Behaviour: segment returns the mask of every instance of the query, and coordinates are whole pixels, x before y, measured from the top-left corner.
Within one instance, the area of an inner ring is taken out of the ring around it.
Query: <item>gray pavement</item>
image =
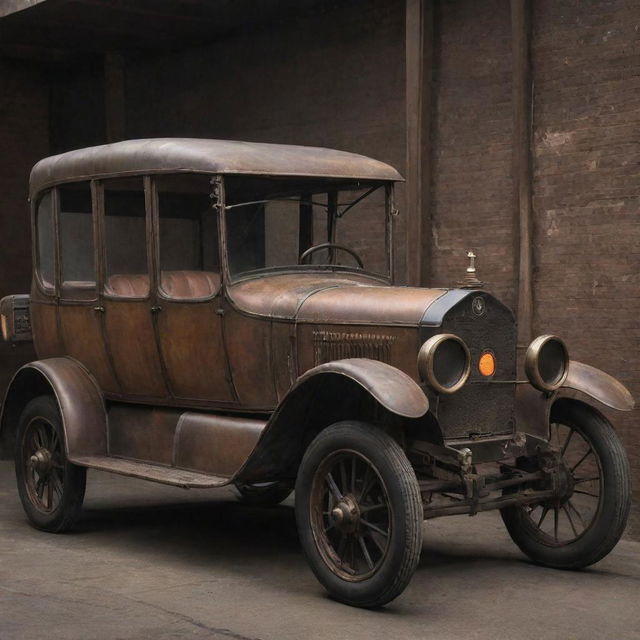
[[[276,509],[250,508],[237,504],[230,490],[186,491],[90,471],[83,519],[74,533],[55,535],[38,532],[27,525],[16,493],[12,464],[0,461],[0,640],[73,639],[133,639],[210,638],[217,640],[414,639],[546,639],[640,639],[640,543],[624,541],[606,559],[587,571],[565,572],[537,567],[527,562],[508,537],[496,513],[445,518],[426,523],[423,556],[412,583],[402,596],[380,611],[357,610],[329,600],[308,569],[298,544],[291,499]]]

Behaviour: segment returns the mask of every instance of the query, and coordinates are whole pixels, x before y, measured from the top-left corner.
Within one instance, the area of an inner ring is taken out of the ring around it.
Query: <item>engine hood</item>
[[[431,305],[450,291],[446,289],[433,289],[388,285],[377,281],[372,278],[355,274],[333,273],[317,273],[271,275],[233,284],[228,291],[232,302],[242,311],[274,318],[293,319],[305,322],[328,324],[420,325]]]

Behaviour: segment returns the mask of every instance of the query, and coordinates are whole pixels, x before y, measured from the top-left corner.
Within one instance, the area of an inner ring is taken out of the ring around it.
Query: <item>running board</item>
[[[173,486],[184,488],[213,488],[225,486],[231,482],[230,478],[194,472],[172,467],[106,456],[86,456],[72,459],[72,462],[77,465],[126,476],[138,478]]]

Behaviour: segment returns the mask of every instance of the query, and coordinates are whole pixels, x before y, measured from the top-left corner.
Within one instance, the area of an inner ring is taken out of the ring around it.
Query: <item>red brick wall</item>
[[[636,398],[640,398],[640,80],[638,71],[640,62],[640,5],[623,0],[576,2],[572,0],[536,0],[533,4],[534,131],[535,293],[535,330],[557,332],[566,338],[572,357],[604,369],[627,384]],[[640,433],[637,410],[629,414],[610,414],[626,445],[633,468],[635,501],[629,533],[640,538]]]

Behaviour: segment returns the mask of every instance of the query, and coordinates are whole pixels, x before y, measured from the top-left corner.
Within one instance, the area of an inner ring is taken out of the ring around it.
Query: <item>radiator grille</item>
[[[319,330],[313,332],[314,362],[317,365],[339,359],[354,358],[369,358],[388,363],[390,361],[391,347],[395,339],[393,336],[375,333],[334,332]]]
[[[452,333],[463,339],[469,348],[472,360],[471,374],[467,383],[461,390],[449,396],[440,395],[437,406],[437,416],[446,438],[465,438],[475,435],[504,434],[514,431],[515,384],[492,384],[480,374],[478,367],[479,359],[484,351],[489,350],[494,353],[496,360],[496,371],[491,380],[500,381],[514,381],[516,376],[516,326],[511,312],[490,295],[478,292],[478,296],[471,295],[453,307],[445,316],[441,327],[429,330],[431,335],[435,333]],[[477,297],[483,298],[480,305]],[[476,313],[478,309],[482,310],[481,314]]]

